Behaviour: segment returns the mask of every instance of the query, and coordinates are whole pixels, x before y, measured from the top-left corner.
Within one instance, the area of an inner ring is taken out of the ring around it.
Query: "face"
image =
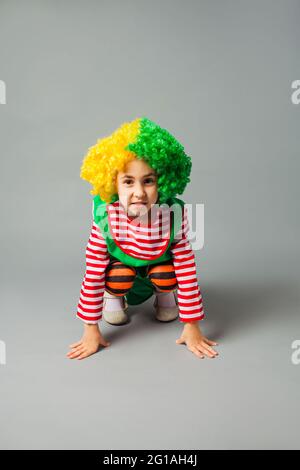
[[[127,212],[128,216],[136,217],[146,215],[151,208],[152,205],[156,203],[158,198],[157,177],[154,170],[150,167],[142,160],[135,159],[127,163],[125,170],[125,172],[118,172],[117,177],[117,189],[120,203],[121,203]]]

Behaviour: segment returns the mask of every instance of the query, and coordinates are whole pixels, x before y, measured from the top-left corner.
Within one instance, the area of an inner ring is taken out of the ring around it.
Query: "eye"
[[[143,181],[147,184],[147,182],[151,184],[155,182],[154,178],[147,178]]]
[[[124,180],[124,182],[123,183],[127,185],[128,185],[132,184],[132,180]]]

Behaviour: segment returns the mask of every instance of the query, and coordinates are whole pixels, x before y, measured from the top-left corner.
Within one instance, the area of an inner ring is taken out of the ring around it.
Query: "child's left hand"
[[[191,351],[197,356],[204,359],[204,354],[209,357],[212,358],[216,357],[219,354],[210,346],[219,344],[207,338],[202,334],[197,322],[187,322],[184,327],[183,331],[180,338],[176,340],[176,344],[181,344],[185,343],[190,351]]]

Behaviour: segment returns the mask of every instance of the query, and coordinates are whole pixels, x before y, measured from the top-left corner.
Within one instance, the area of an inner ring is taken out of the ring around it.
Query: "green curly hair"
[[[159,199],[159,203],[165,203],[171,198],[183,193],[190,178],[192,164],[191,157],[186,154],[182,145],[166,130],[147,118],[143,117],[122,125],[109,136],[98,140],[96,144],[90,148],[84,158],[80,174],[81,178],[91,183],[94,188],[89,192],[94,195],[99,195],[102,200],[111,203],[118,199],[116,183],[116,176],[119,171],[125,171],[126,164],[133,159],[142,159],[156,172]]]

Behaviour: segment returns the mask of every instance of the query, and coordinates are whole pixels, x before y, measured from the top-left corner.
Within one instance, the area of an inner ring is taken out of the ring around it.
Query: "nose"
[[[135,198],[140,199],[144,198],[145,194],[145,191],[143,185],[140,183],[136,183],[135,187],[134,188],[134,193],[133,193]]]

